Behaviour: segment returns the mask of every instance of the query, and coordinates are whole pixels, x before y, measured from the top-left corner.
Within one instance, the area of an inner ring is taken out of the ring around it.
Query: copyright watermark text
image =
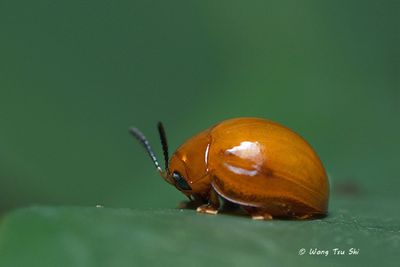
[[[305,249],[307,248],[302,248],[298,250],[298,255],[302,255],[321,256],[327,256],[331,255],[336,256],[343,256],[345,255],[356,256],[360,254],[360,249],[358,248],[351,248],[345,249],[337,248],[327,249],[311,248]]]

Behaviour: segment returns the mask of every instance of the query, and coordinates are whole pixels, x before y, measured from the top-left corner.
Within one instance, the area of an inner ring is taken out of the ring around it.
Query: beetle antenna
[[[142,132],[136,128],[133,127],[129,129],[130,133],[139,141],[146,150],[157,169],[160,173],[162,176],[163,174],[163,172],[160,166],[153,150],[150,144]]]
[[[165,130],[163,126],[162,122],[158,122],[157,126],[158,128],[159,133],[162,146],[164,156],[165,168],[165,169],[168,175],[169,173],[169,166],[168,168],[169,160],[168,145]]]

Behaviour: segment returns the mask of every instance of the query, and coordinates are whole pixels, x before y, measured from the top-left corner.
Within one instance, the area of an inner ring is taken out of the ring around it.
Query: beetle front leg
[[[200,199],[193,199],[195,200],[186,201],[188,200],[180,202],[178,206],[179,209],[190,209],[194,210],[195,209],[204,203],[205,202],[198,200]]]
[[[220,202],[219,197],[214,188],[211,188],[209,196],[209,202],[206,204],[199,206],[196,211],[200,213],[205,213],[215,215],[217,214],[220,207]]]

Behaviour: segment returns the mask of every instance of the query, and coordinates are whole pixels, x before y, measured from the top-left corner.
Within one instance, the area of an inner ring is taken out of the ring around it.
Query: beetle
[[[247,213],[254,219],[269,220],[274,218],[295,219],[308,219],[324,217],[327,213],[329,194],[329,183],[323,164],[314,150],[301,136],[281,124],[265,119],[248,117],[229,119],[221,122],[195,135],[178,148],[174,154],[169,158],[166,134],[162,123],[158,122],[158,129],[164,154],[165,170],[163,171],[146,137],[136,128],[130,128],[130,132],[144,146],[157,169],[164,180],[175,187],[194,202],[201,203],[196,210],[201,213],[216,214],[224,209],[222,203],[231,203]]]

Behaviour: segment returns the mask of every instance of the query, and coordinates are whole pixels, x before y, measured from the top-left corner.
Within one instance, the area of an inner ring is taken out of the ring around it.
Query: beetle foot
[[[252,219],[255,220],[273,220],[273,216],[267,213],[262,213],[264,214],[256,214],[252,215]]]
[[[313,217],[312,216],[311,214],[305,214],[303,215],[293,216],[297,219],[302,220],[307,220]]]
[[[207,204],[205,205],[199,206],[196,210],[197,212],[202,213],[210,214],[215,215],[218,213],[218,209],[217,209],[211,205]]]
[[[198,206],[204,204],[198,201],[194,200],[195,201],[183,201],[179,203],[178,208],[181,209],[191,209],[193,210],[197,208]]]

